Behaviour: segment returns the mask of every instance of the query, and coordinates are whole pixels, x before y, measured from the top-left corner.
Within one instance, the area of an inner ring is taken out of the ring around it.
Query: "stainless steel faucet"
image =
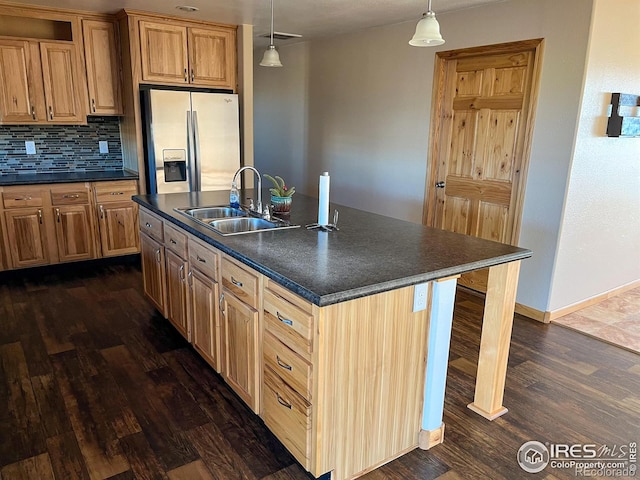
[[[253,210],[255,212],[259,214],[263,214],[262,199],[262,195],[261,176],[257,169],[251,166],[244,166],[237,170],[234,175],[233,182],[236,182],[238,175],[245,170],[252,170],[257,177],[258,181],[258,193],[257,204]]]

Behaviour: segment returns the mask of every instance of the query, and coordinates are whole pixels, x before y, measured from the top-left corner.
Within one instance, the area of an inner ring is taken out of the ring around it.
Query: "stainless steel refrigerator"
[[[234,94],[152,89],[142,90],[142,103],[144,111],[145,150],[149,193],[165,193],[210,190],[226,190],[230,188],[233,175],[240,166],[239,115],[238,96]]]

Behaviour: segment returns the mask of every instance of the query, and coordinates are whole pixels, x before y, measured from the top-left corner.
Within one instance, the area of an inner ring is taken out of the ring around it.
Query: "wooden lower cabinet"
[[[12,264],[14,268],[19,268],[35,266],[46,265],[50,263],[50,257],[44,220],[45,213],[43,208],[22,208],[18,209],[5,211],[5,219],[7,231],[8,244],[8,248]]]
[[[144,292],[147,297],[162,314],[166,317],[165,306],[166,306],[165,295],[166,288],[165,253],[164,246],[155,240],[143,234],[140,235],[141,251],[141,258],[143,277],[143,284]]]
[[[192,266],[189,275],[189,279],[191,294],[191,310],[192,332],[191,340],[194,347],[216,371],[221,372],[220,356],[220,331],[218,318],[218,283],[207,276]]]
[[[93,231],[93,224],[90,205],[67,205],[53,208],[57,241],[59,260],[62,262],[84,260],[95,258],[95,253]]]
[[[188,314],[189,289],[187,283],[187,274],[188,266],[187,262],[170,250],[165,249],[166,255],[166,270],[167,298],[166,307],[168,319],[174,326],[187,340],[191,340],[191,329]]]
[[[98,204],[99,226],[102,250],[102,255],[106,257],[121,255],[138,252],[137,215],[137,208],[136,204],[130,201],[120,201],[122,202],[104,203]]]
[[[247,404],[251,408],[257,412],[259,407],[259,371],[257,367],[258,353],[258,337],[259,315],[257,310],[239,300],[227,290],[223,288],[221,311],[224,333],[224,344],[225,364],[224,375],[227,382],[233,389]]]

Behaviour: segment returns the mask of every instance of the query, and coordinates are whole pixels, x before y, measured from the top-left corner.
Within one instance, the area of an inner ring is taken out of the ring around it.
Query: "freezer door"
[[[238,96],[234,94],[206,93],[192,92],[192,107],[194,114],[194,135],[196,139],[195,153],[197,157],[196,162],[199,172],[198,184],[201,190],[229,190],[234,174],[240,166],[239,112],[238,103]]]
[[[148,172],[150,177],[154,175],[156,189],[153,191],[153,179],[150,178],[151,193],[189,192],[195,178],[194,166],[191,153],[193,140],[189,141],[188,135],[191,128],[191,101],[189,92],[162,90],[149,90],[150,103],[149,124],[150,138],[147,139],[148,155]]]

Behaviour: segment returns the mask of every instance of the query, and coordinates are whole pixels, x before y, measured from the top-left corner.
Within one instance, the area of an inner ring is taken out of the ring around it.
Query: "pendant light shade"
[[[271,0],[271,20],[270,39],[270,43],[265,52],[263,56],[262,60],[259,65],[267,67],[281,67],[283,66],[280,60],[278,52],[274,44],[273,36],[274,34],[274,2],[275,1]]]
[[[424,14],[422,19],[417,24],[414,36],[408,43],[413,46],[425,47],[441,45],[445,43],[445,42],[440,33],[440,29],[439,24],[431,7],[431,0],[429,0],[428,8],[428,12]]]

